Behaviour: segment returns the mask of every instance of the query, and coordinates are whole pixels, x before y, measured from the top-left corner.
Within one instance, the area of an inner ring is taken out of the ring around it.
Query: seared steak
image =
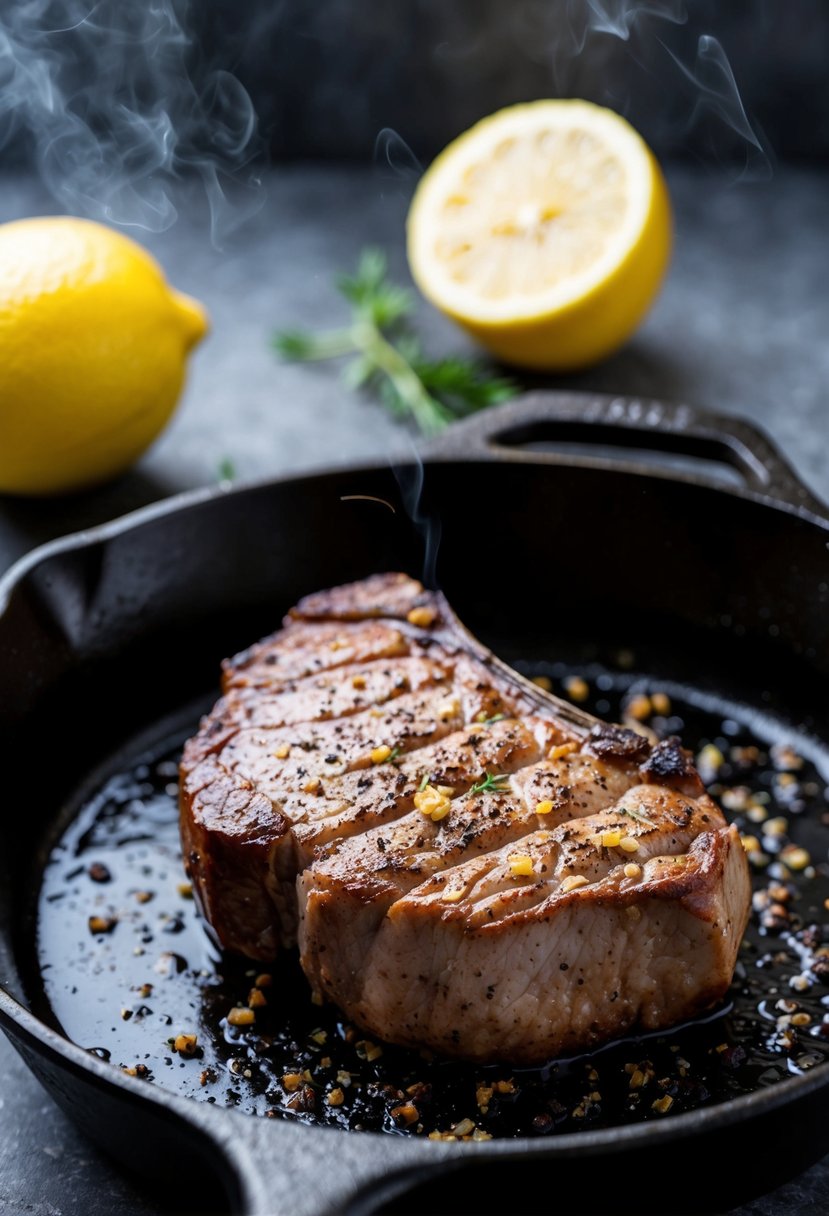
[[[674,739],[654,746],[634,732],[600,723],[530,684],[485,651],[459,624],[444,600],[404,575],[384,575],[306,598],[288,616],[281,631],[224,664],[224,695],[185,747],[181,772],[181,821],[185,860],[202,910],[223,946],[264,962],[298,941],[309,982],[364,1029],[388,1040],[475,1059],[534,1063],[565,1051],[582,1049],[635,1028],[656,1029],[692,1015],[719,1001],[729,986],[750,903],[748,868],[739,838],[705,792],[689,756]]]

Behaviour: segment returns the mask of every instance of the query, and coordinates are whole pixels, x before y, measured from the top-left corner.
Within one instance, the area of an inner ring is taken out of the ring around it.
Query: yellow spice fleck
[[[327,1096],[327,1101],[330,1106],[337,1107],[342,1105],[344,1100],[344,1093],[341,1087],[336,1087],[329,1092]]]
[[[532,677],[532,683],[545,691],[550,692],[552,689],[552,681],[549,676],[542,675]]]
[[[528,855],[522,854],[514,854],[509,857],[510,871],[514,877],[532,876],[534,871],[532,858]]]
[[[407,619],[412,625],[422,628],[428,628],[433,624],[436,618],[436,614],[434,610],[424,606],[420,606],[412,609],[407,615]]]
[[[622,838],[622,834],[620,829],[614,829],[605,831],[600,834],[600,842],[603,847],[614,848],[620,846]]]
[[[286,759],[290,754],[290,744],[281,744],[276,750],[274,754],[276,759]]]
[[[673,1105],[674,1100],[670,1095],[666,1094],[661,1098],[656,1100],[652,1103],[652,1109],[661,1114],[665,1114],[670,1110]]]
[[[561,884],[561,890],[566,893],[583,886],[588,885],[588,879],[583,875],[570,875],[565,877]]]
[[[460,703],[457,697],[445,699],[438,707],[437,710],[437,717],[442,721],[447,721],[459,715],[460,711]]]
[[[370,755],[371,761],[376,764],[384,762],[390,757],[392,750],[389,746],[384,744],[376,747],[371,750]]]
[[[452,787],[444,786],[435,787],[427,784],[423,789],[418,791],[414,796],[414,805],[422,814],[436,822],[446,817],[451,809],[451,796],[454,791]]]
[[[548,815],[553,809],[553,802],[549,800],[543,800],[538,802],[535,809],[535,813],[538,815]]]
[[[662,692],[652,693],[650,698],[652,707],[654,712],[662,716],[666,716],[670,713],[672,708],[670,699],[666,693]]]
[[[358,674],[353,676],[352,681],[352,688],[359,690],[365,689],[366,685],[366,678],[362,675]]]
[[[259,988],[255,987],[250,990],[248,997],[248,1007],[254,1009],[259,1007],[263,1007],[267,1005],[267,999],[264,993]]]
[[[619,842],[619,846],[624,852],[631,853],[637,852],[639,848],[639,845],[636,839],[628,836],[620,838]]]
[[[552,761],[558,760],[573,753],[578,751],[578,744],[574,742],[569,742],[552,746],[548,753],[548,759]]]
[[[445,902],[459,902],[463,897],[464,892],[463,888],[457,889],[458,888],[448,890],[443,893],[442,898]]]
[[[634,863],[627,863],[624,867],[624,876],[630,879],[635,879],[641,876],[642,870],[638,864]]]

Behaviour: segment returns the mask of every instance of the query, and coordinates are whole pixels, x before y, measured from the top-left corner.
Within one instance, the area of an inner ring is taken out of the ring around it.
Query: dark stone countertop
[[[101,521],[182,489],[215,482],[220,461],[230,458],[240,479],[264,477],[403,450],[412,438],[377,406],[342,389],[334,366],[281,366],[267,349],[268,334],[275,326],[339,324],[344,312],[331,287],[332,272],[353,264],[358,250],[368,241],[388,247],[394,272],[404,275],[402,225],[411,184],[401,178],[326,168],[274,171],[266,181],[263,208],[219,251],[211,245],[198,207],[185,199],[177,226],[163,235],[142,234],[176,286],[203,299],[213,318],[213,334],[195,356],[185,397],[172,425],[134,471],[110,487],[69,500],[36,502],[0,500],[0,569],[41,541]],[[768,430],[813,490],[829,500],[825,387],[829,379],[829,242],[826,238],[829,173],[784,168],[767,184],[735,183],[681,167],[670,174],[677,218],[676,255],[666,288],[651,316],[626,350],[597,369],[555,381],[556,386],[661,397],[748,416]],[[3,1040],[0,1044],[0,1212],[47,1215],[136,1216],[176,1209],[175,1197],[148,1193],[113,1167],[68,1123]],[[740,1216],[787,1216],[829,1209],[829,1158],[783,1189],[740,1209]],[[32,180],[0,176],[0,221],[50,211],[49,199]],[[419,319],[428,350],[467,350],[466,340],[424,304]]]

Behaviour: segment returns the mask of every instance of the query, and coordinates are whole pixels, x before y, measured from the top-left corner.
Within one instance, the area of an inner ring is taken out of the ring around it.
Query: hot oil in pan
[[[448,1062],[370,1040],[329,1007],[316,1006],[293,954],[266,971],[214,951],[199,919],[181,868],[177,823],[177,747],[114,777],[88,802],[53,851],[45,873],[39,908],[39,955],[45,994],[54,1016],[71,1039],[136,1076],[195,1098],[271,1117],[285,1116],[357,1129],[478,1137],[538,1136],[663,1118],[767,1086],[823,1063],[829,1055],[829,812],[819,771],[789,747],[769,747],[742,721],[679,699],[647,698],[604,673],[587,683],[554,668],[556,685],[612,721],[638,715],[660,734],[679,732],[698,754],[703,774],[745,838],[754,877],[754,909],[727,1007],[667,1034],[624,1040],[593,1054],[531,1071]]]

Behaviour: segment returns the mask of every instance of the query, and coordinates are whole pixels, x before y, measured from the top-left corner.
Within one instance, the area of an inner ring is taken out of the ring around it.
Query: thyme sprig
[[[655,822],[648,818],[639,811],[629,808],[620,808],[620,813],[630,817],[635,820],[651,828],[657,828],[658,826]]]
[[[345,327],[317,333],[300,330],[279,331],[273,336],[272,346],[283,359],[293,361],[314,361],[352,356],[343,373],[349,388],[375,391],[383,404],[395,414],[411,417],[424,435],[435,434],[453,420],[512,397],[518,389],[510,379],[492,375],[482,364],[455,356],[432,361],[424,356],[421,345],[410,324],[416,301],[412,292],[388,280],[386,255],[377,248],[363,250],[354,275],[339,275],[335,285],[351,306],[351,322]]]
[[[509,774],[493,774],[486,772],[483,780],[472,786],[469,792],[471,794],[485,793],[492,792],[497,793],[506,792],[506,787],[503,783],[508,782],[509,778]]]

